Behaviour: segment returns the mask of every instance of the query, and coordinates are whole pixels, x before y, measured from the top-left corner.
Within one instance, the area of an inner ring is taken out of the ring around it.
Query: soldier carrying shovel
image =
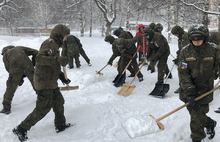
[[[118,66],[117,71],[118,69],[118,74],[114,80],[113,79],[114,86],[118,87],[124,84],[125,83],[126,75],[124,70],[128,69],[131,73],[135,75],[135,74],[139,69],[136,58],[137,58],[137,54],[136,56],[137,51],[135,45],[135,44],[140,38],[141,37],[136,37],[132,39],[127,39],[119,38],[115,39],[113,36],[109,35],[105,37],[105,41],[110,43],[111,45],[112,43],[113,52],[115,52],[115,54],[117,50],[117,54],[116,54],[110,58],[109,63],[110,64],[112,63],[112,59],[120,55],[120,60],[119,58]],[[138,75],[139,81],[143,81],[143,76],[141,72],[139,72]]]

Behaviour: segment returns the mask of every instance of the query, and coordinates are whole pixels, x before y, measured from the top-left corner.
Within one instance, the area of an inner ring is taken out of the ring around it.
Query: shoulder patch
[[[194,57],[189,57],[184,60],[188,61],[196,61],[196,58]]]

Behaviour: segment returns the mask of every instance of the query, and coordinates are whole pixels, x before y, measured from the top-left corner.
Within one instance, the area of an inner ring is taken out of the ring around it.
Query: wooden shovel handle
[[[169,112],[163,115],[156,119],[156,122],[158,122],[163,119],[178,111],[183,108],[189,105],[189,103],[186,103]],[[201,100],[203,98],[209,95],[211,95],[209,94],[215,91],[220,88],[220,84],[219,86],[220,82],[220,79],[216,84],[213,89],[207,92],[196,98],[195,97],[195,101]]]
[[[108,66],[108,64],[105,65],[105,66],[98,71],[96,72],[99,74],[100,74],[102,70]]]

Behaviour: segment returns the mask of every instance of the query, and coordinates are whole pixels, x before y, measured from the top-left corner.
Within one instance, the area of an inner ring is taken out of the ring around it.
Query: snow
[[[79,90],[69,91],[62,92],[65,100],[65,114],[67,122],[75,124],[74,126],[61,133],[57,134],[54,128],[54,117],[53,110],[49,113],[40,121],[28,131],[28,142],[101,142],[186,142],[190,142],[189,114],[185,108],[160,121],[165,125],[165,130],[149,134],[134,138],[130,137],[125,130],[124,123],[131,118],[136,118],[136,116],[149,116],[150,114],[157,118],[183,104],[179,99],[178,95],[173,93],[178,87],[178,77],[176,67],[172,70],[173,79],[167,81],[170,85],[170,89],[165,98],[156,98],[148,95],[152,90],[156,81],[157,73],[150,73],[145,65],[141,70],[144,75],[144,81],[142,82],[135,80],[134,84],[136,87],[131,95],[127,97],[117,95],[119,88],[115,88],[111,83],[117,73],[116,68],[112,66],[108,66],[102,71],[103,76],[96,75],[96,71],[100,70],[108,61],[112,53],[110,45],[104,41],[103,37],[96,35],[91,38],[87,36],[80,38],[84,48],[91,60],[92,66],[88,66],[84,59],[80,56],[81,68],[67,69],[68,76],[72,81],[70,85],[79,85]],[[18,88],[14,96],[12,104],[12,113],[9,115],[0,114],[0,142],[18,142],[18,138],[12,133],[12,129],[18,125],[32,111],[35,106],[36,100],[36,95],[29,82],[26,78],[24,84]],[[22,37],[0,36],[0,50],[7,45],[21,45],[39,49],[41,43],[48,37],[38,37],[24,36]],[[0,62],[0,93],[0,101],[2,101],[6,86],[6,81],[8,76],[1,57]],[[214,110],[220,107],[220,99],[219,90],[215,92],[214,100],[210,105],[210,112],[207,114],[217,121],[220,120],[220,114],[214,113]],[[171,51],[174,56],[177,49],[177,39],[172,36],[171,47]],[[216,135],[212,142],[220,142],[220,128],[219,123],[216,128]],[[171,55],[168,60],[170,69],[173,64]],[[130,82],[133,78],[127,78],[125,82]],[[208,137],[202,142],[209,142]],[[63,84],[59,82],[60,87]]]

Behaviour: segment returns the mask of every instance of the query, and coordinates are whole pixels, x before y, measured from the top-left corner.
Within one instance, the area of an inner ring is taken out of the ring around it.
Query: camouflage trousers
[[[37,97],[36,106],[35,108],[26,118],[19,126],[25,129],[26,130],[28,130],[44,117],[52,108],[55,115],[55,119],[54,121],[55,127],[57,127],[65,125],[66,121],[64,114],[64,99],[59,89],[51,89],[49,90],[43,90],[37,91],[38,96]]]
[[[5,92],[4,94],[3,103],[2,101],[3,106],[7,109],[11,109],[11,103],[14,96],[16,89],[17,91],[18,86],[22,85],[21,82],[21,81],[23,78],[24,73],[15,73],[13,74],[9,74],[9,75],[8,79],[6,83],[6,87],[7,87]],[[25,74],[30,81],[33,87],[33,72],[28,72],[30,73],[25,73]]]
[[[118,63],[118,69],[117,69],[119,74],[123,74],[122,73],[126,67],[130,60],[131,60],[132,59],[132,61],[131,62],[127,69],[128,69],[131,74],[135,75],[139,69],[139,67],[135,56],[133,59],[132,58],[133,57],[129,58],[126,56],[121,56]],[[139,71],[137,75],[139,77],[137,78],[143,77],[142,73]]]
[[[160,58],[157,65],[158,71],[158,81],[163,81],[165,74],[168,74],[169,72],[168,65],[167,64],[168,56],[164,56]]]
[[[201,105],[197,105],[194,107],[193,108],[189,106],[187,108],[189,112],[191,118],[190,123],[191,134],[191,138],[194,140],[201,140],[205,138],[206,136],[206,132],[205,134],[204,128],[208,127],[209,125],[213,120],[205,114],[208,113],[209,109],[209,105],[207,104],[203,104]]]
[[[90,60],[86,54],[83,48],[81,48],[83,47],[79,48],[80,54],[85,60],[89,65],[90,61]]]
[[[79,55],[74,55],[76,56],[70,55],[72,56],[68,55],[68,59],[69,67],[72,68],[74,67],[73,62],[75,59],[75,63],[77,68],[81,66],[80,63],[79,59]]]

